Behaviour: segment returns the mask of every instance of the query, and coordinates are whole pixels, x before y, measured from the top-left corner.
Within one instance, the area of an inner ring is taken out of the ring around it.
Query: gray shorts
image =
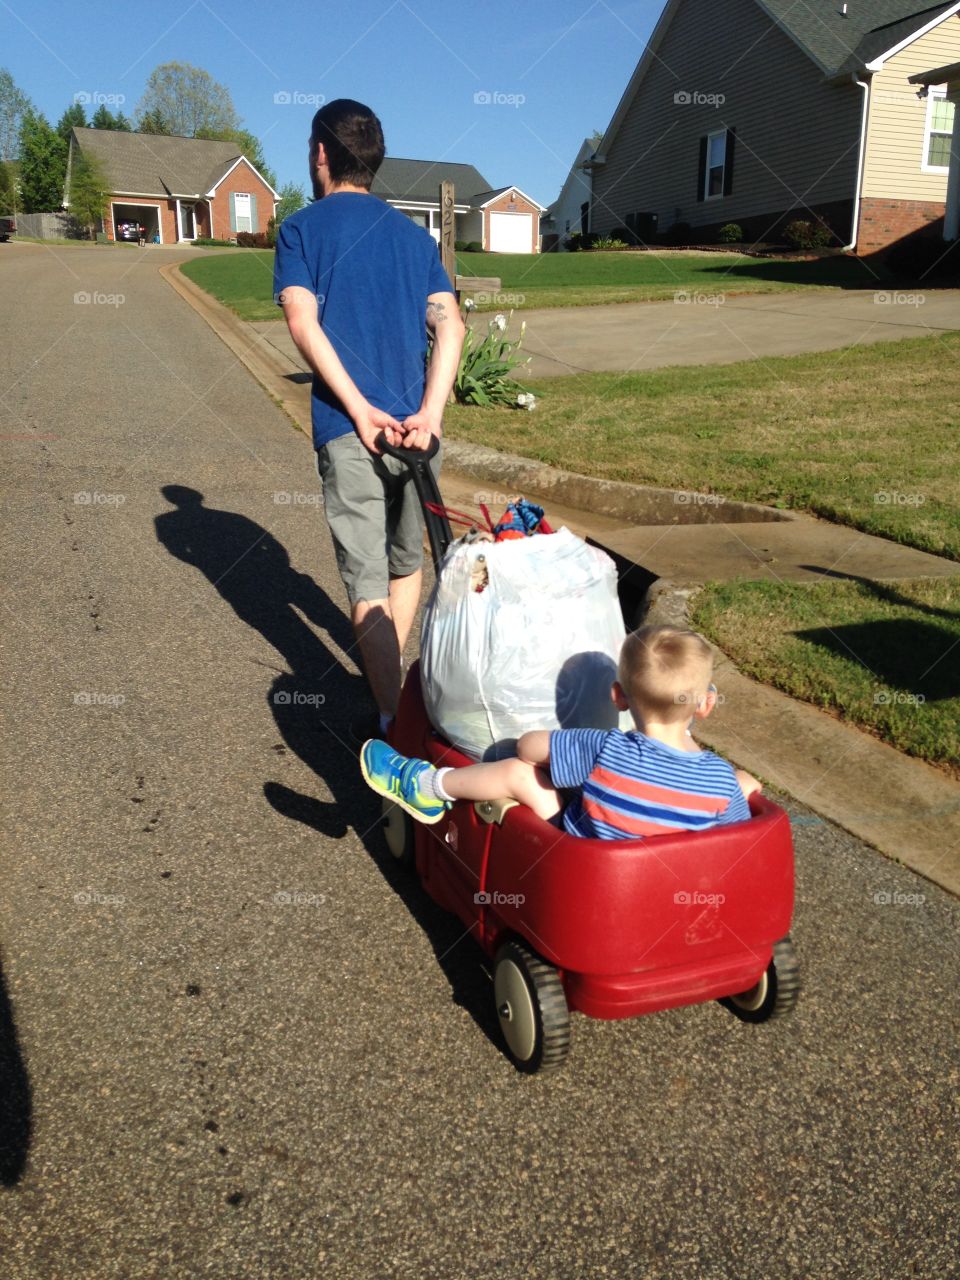
[[[390,577],[404,577],[416,572],[423,563],[423,516],[409,470],[402,462],[387,456],[375,457],[364,447],[353,430],[317,450],[316,467],[323,484],[324,505],[339,568],[352,607],[357,602],[387,599]],[[431,468],[438,476],[443,445],[431,461]]]

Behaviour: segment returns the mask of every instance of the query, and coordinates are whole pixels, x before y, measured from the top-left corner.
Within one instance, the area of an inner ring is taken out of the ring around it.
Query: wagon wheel
[[[788,1012],[795,1006],[800,990],[800,978],[799,963],[789,935],[774,944],[772,957],[767,969],[756,984],[747,991],[721,999],[720,1003],[730,1010],[741,1021],[758,1024]]]
[[[382,822],[385,838],[390,854],[397,864],[408,870],[415,869],[415,835],[412,817],[391,800],[383,798]]]
[[[510,1058],[519,1070],[528,1074],[555,1069],[565,1061],[570,1041],[569,1012],[560,979],[555,969],[520,942],[510,941],[500,946],[494,960],[494,994],[499,1023]]]

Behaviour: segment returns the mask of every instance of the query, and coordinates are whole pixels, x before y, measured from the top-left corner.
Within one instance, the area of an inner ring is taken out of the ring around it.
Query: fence
[[[81,233],[74,218],[68,212],[55,212],[25,213],[17,212],[16,217],[17,231],[19,235],[44,239],[67,238],[81,238]]]

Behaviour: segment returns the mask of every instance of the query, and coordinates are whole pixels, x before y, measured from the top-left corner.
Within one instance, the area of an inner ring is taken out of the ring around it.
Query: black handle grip
[[[420,461],[428,461],[434,457],[440,445],[439,437],[432,435],[428,448],[424,450],[391,445],[388,441],[385,434],[382,430],[375,440],[376,447],[383,453],[393,457],[411,466]]]

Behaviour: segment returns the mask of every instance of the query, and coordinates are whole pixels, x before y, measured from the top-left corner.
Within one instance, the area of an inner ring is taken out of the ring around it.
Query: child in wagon
[[[425,761],[403,756],[383,741],[371,739],[361,748],[361,768],[367,784],[424,823],[438,822],[454,800],[476,801],[509,798],[527,805],[546,820],[562,826],[570,834],[599,839],[632,839],[680,830],[697,831],[750,818],[747,798],[762,784],[714,754],[699,747],[688,730],[693,720],[706,718],[716,703],[711,648],[701,636],[687,629],[649,625],[629,635],[623,645],[611,697],[619,710],[630,710],[635,730],[558,729],[527,732],[518,739],[517,758],[454,768],[437,768]]]

